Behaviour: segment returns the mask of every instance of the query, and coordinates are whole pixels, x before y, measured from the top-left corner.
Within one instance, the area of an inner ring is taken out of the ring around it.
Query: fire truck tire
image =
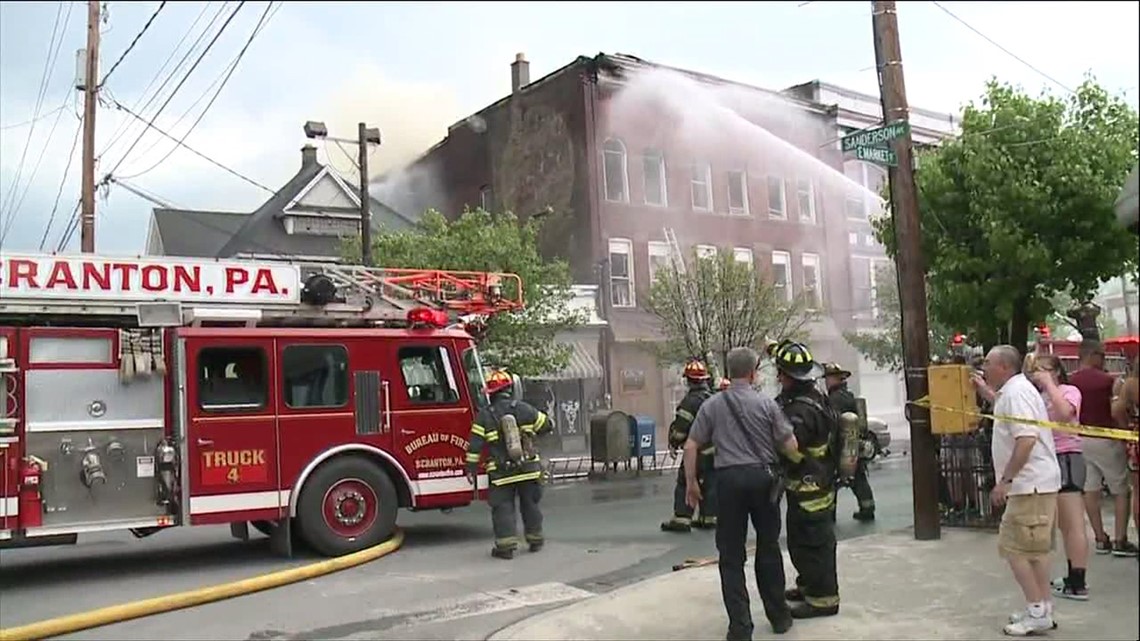
[[[355,456],[333,458],[319,466],[305,484],[298,504],[297,519],[301,535],[305,542],[319,553],[332,557],[344,555],[377,545],[395,533],[398,508],[398,496],[394,485],[384,470],[366,458]]]

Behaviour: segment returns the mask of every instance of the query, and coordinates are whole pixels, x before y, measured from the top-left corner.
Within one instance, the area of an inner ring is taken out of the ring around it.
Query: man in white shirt
[[[992,456],[997,483],[990,496],[994,504],[1006,506],[1000,526],[998,547],[1000,555],[1007,560],[1027,602],[1026,611],[1013,616],[1003,632],[1012,636],[1026,636],[1054,628],[1049,556],[1052,549],[1052,534],[1056,512],[1056,500],[1061,484],[1061,476],[1052,435],[1047,429],[1009,419],[1022,418],[1038,421],[1048,421],[1046,407],[1037,388],[1021,372],[1021,356],[1013,346],[1002,345],[993,348],[986,357],[984,365],[985,384],[996,393],[992,447]]]

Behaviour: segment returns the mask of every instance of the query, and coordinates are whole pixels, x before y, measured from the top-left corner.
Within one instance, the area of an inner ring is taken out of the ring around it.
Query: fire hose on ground
[[[26,641],[43,639],[172,611],[224,600],[303,581],[362,565],[392,553],[399,549],[404,541],[404,533],[398,529],[392,538],[373,547],[343,556],[241,580],[73,614],[15,627],[0,629],[0,641]]]

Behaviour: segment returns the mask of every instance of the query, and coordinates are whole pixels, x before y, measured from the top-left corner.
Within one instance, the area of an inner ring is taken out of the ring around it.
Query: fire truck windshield
[[[471,346],[462,352],[462,361],[469,388],[470,395],[472,400],[473,408],[477,411],[489,403],[485,390],[485,381],[482,365],[475,347]]]

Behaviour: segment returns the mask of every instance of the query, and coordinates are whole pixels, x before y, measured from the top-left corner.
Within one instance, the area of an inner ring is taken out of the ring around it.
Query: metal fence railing
[[[585,455],[574,457],[561,457],[551,458],[546,461],[546,469],[548,478],[554,482],[564,482],[587,478],[593,473],[605,473],[607,469],[607,464],[598,462],[592,462],[590,455]],[[657,451],[654,456],[642,457],[640,469],[637,457],[632,457],[625,461],[617,461],[616,467],[619,471],[662,472],[678,469],[682,457],[678,454],[675,459],[670,456],[668,451]],[[615,464],[611,462],[608,470],[614,470]]]

